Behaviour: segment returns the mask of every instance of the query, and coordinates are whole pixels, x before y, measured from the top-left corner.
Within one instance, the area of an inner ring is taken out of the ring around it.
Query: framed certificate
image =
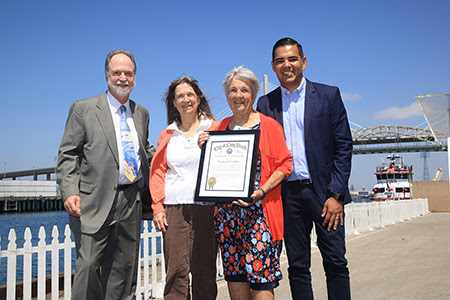
[[[254,187],[257,154],[259,139],[259,130],[239,130],[235,131],[210,131],[210,139],[203,145],[200,160],[199,169],[195,194],[195,201],[229,202],[239,199],[250,202]]]

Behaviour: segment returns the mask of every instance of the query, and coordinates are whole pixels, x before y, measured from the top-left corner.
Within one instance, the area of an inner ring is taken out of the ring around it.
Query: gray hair
[[[229,86],[231,82],[234,78],[238,79],[244,82],[251,88],[252,94],[255,98],[260,88],[258,80],[255,74],[250,70],[242,66],[241,66],[233,68],[234,69],[229,72],[227,74],[224,81],[223,82],[223,86],[225,94],[228,94]]]
[[[109,52],[105,61],[105,74],[108,75],[110,68],[110,62],[113,56],[117,55],[118,54],[123,54],[129,57],[133,63],[134,67],[134,74],[136,74],[137,68],[136,63],[134,57],[132,53],[126,50],[120,49],[119,49]]]

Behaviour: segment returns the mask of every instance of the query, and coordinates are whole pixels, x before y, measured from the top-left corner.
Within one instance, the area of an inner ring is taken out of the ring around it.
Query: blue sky
[[[53,166],[70,104],[76,100],[100,94],[107,89],[103,68],[106,54],[113,49],[122,48],[133,51],[137,62],[137,85],[131,97],[149,110],[151,115],[150,142],[155,145],[160,132],[166,125],[166,114],[162,97],[170,82],[182,74],[193,76],[199,80],[202,89],[210,100],[213,113],[217,114],[228,107],[221,85],[226,73],[236,66],[243,65],[253,70],[261,81],[265,73],[272,84],[278,83],[270,65],[272,45],[280,38],[288,36],[298,40],[303,46],[308,62],[304,75],[310,80],[339,86],[351,121],[361,126],[388,125],[426,126],[415,100],[415,95],[450,92],[450,46],[448,13],[450,9],[450,1],[386,1],[126,1],[2,1],[0,5],[1,65],[0,81],[4,83],[1,99],[2,146],[0,150],[0,171],[14,171]],[[354,155],[351,182],[357,188],[365,186],[370,189],[375,182],[373,171],[384,155]],[[440,167],[447,169],[447,153],[432,153],[428,163],[431,176]],[[423,163],[419,153],[404,154],[406,161],[414,165],[416,179],[422,179]]]

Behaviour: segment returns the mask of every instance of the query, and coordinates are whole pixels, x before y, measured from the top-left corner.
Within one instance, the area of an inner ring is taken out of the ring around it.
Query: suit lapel
[[[143,162],[147,160],[147,154],[145,146],[146,146],[145,142],[147,138],[145,135],[144,131],[144,127],[143,114],[141,110],[136,104],[134,101],[130,100],[130,109],[132,113],[135,126],[138,135],[139,149],[139,153],[141,161],[141,167],[147,165]],[[145,174],[147,174],[148,169],[146,169],[142,172],[146,172]]]
[[[97,103],[96,108],[97,109],[96,113],[100,126],[104,133],[109,147],[117,163],[119,163],[117,143],[115,130],[106,94],[107,93],[100,95]]]
[[[306,82],[305,106],[304,113],[304,130],[305,140],[307,138],[312,113],[314,110],[315,100],[314,102],[315,96],[315,89],[313,84],[305,78]]]
[[[274,96],[277,101],[275,101],[276,105],[274,111],[274,119],[278,121],[282,127],[283,125],[283,119],[282,102],[282,98],[281,89],[279,86],[274,92]]]
[[[142,126],[143,122],[142,118],[142,114],[138,107],[137,107],[135,102],[130,99],[130,108],[137,133],[138,133],[138,139],[140,144],[140,148],[142,148],[142,144],[143,130]]]

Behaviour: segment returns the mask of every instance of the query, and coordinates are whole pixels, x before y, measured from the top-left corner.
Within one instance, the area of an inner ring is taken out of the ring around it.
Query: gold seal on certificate
[[[241,130],[237,131],[211,131],[209,140],[203,145],[201,155],[195,195],[195,201],[231,202],[238,198],[250,202],[254,187],[256,160],[259,138],[259,130]]]
[[[213,188],[216,183],[217,182],[215,177],[210,177],[208,180],[208,185],[210,189],[214,189]]]

